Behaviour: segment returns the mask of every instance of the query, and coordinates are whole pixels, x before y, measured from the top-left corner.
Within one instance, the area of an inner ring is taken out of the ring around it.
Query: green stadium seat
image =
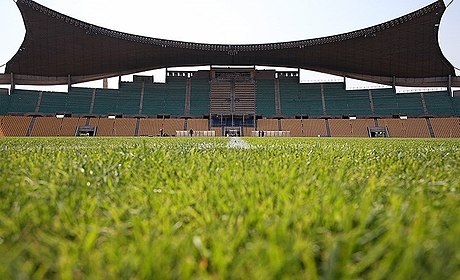
[[[347,92],[345,88],[343,83],[326,83],[323,84],[325,99],[326,111],[327,115],[335,116],[350,115],[354,115],[355,113],[351,111],[348,102]]]
[[[40,113],[53,113],[62,112],[66,111],[66,106],[69,93],[57,92],[43,92],[39,110]]]
[[[298,103],[300,107],[296,115],[303,115],[314,116],[318,117],[323,115],[322,99],[321,94],[321,84],[309,84],[305,83],[305,84],[300,83],[299,88]]]
[[[68,94],[67,98],[67,102],[64,110],[62,111],[68,112],[73,114],[77,114],[81,115],[90,113],[91,103],[93,93],[93,89],[89,88],[82,88],[72,87]]]
[[[459,96],[452,98],[452,100],[453,110],[455,115],[460,117],[460,96]]]
[[[396,97],[397,107],[396,114],[406,114],[409,116],[423,116],[424,114],[424,110],[420,93],[407,93],[405,94],[397,94]]]
[[[8,110],[8,112],[33,113],[35,111],[37,104],[40,91],[26,90],[14,90],[11,95],[10,102]]]
[[[427,108],[430,115],[437,116],[450,116],[454,115],[454,110],[452,101],[447,91],[440,92],[430,92],[424,93],[424,97]]]
[[[210,88],[209,79],[197,78],[191,78],[191,87],[190,110],[190,115],[204,115],[209,114],[210,106]]]
[[[349,113],[350,115],[365,116],[370,116],[373,114],[372,113],[369,96],[369,90],[350,90],[352,91],[347,91],[347,101]]]
[[[166,94],[164,97],[164,112],[162,113],[169,114],[175,116],[180,116],[184,115],[185,104],[186,88],[186,83],[187,77],[168,77],[166,82],[167,82]]]
[[[158,83],[152,84],[145,84],[144,91],[143,107],[142,114],[147,115],[151,115],[151,116],[165,113],[164,101],[164,97],[166,93],[166,84]]]
[[[276,114],[275,105],[275,79],[259,79],[256,83],[256,114],[264,116],[272,116]]]
[[[301,110],[299,104],[299,85],[297,77],[293,79],[285,78],[287,79],[281,78],[283,79],[279,79],[279,88],[282,114],[287,116],[301,114]]]
[[[97,89],[95,98],[94,103],[93,113],[99,115],[106,115],[112,113],[119,113],[118,110],[117,106],[118,90],[112,89]]]
[[[372,91],[371,89],[374,106],[375,115],[380,116],[391,116],[398,113],[396,113],[398,107],[396,99],[396,94],[394,93],[393,89],[373,89]]]
[[[117,98],[116,113],[120,113],[126,115],[135,115],[139,114],[140,105],[140,101],[142,90],[142,83],[121,83],[119,90],[117,93]]]
[[[6,93],[0,92],[0,116],[5,115],[9,112],[9,109],[11,97]]]

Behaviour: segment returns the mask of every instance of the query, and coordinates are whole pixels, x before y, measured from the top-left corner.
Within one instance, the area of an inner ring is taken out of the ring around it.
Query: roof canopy
[[[71,82],[75,83],[169,67],[212,65],[227,65],[250,66],[256,65],[298,68],[311,70],[385,84],[394,84],[410,86],[446,86],[450,76],[455,76],[455,69],[442,54],[438,41],[438,31],[441,18],[446,8],[444,2],[440,0],[415,12],[376,26],[344,34],[322,38],[279,43],[240,45],[205,44],[157,39],[118,32],[83,22],[59,13],[30,0],[18,0],[17,5],[21,12],[26,26],[25,40],[17,53],[7,64],[5,75],[0,76],[0,83],[10,83],[12,73],[17,84],[66,84],[71,76]],[[457,82],[456,76],[452,81]]]

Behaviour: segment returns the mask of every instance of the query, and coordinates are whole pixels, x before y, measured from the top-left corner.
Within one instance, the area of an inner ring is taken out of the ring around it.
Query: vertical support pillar
[[[324,85],[325,84],[321,83],[321,92],[322,104],[323,116],[326,116],[327,115],[326,108],[325,94],[324,91]]]
[[[93,114],[94,110],[95,99],[96,95],[96,89],[93,89],[92,97],[90,107],[90,112],[88,113]]]
[[[280,89],[279,82],[279,78],[276,78],[275,81],[275,114],[277,115],[281,115],[282,113],[281,106]]]
[[[436,136],[434,132],[434,131],[430,118],[425,118],[426,122],[427,125],[429,130],[430,136],[432,138],[436,138]]]
[[[258,72],[254,71],[254,107],[253,118],[253,122],[252,131],[255,131],[256,129],[257,110],[257,101],[258,103],[257,97],[258,87],[257,82],[258,80],[257,73]],[[251,135],[248,136],[252,136],[252,132],[251,131]],[[255,67],[254,65],[254,69],[255,71]]]
[[[348,89],[347,88],[347,80],[345,74],[343,77],[344,90]]]
[[[11,73],[10,76],[10,83],[11,87],[10,90],[10,94],[14,92],[15,88],[15,84],[14,73]]]
[[[255,73],[254,75],[254,79],[252,81],[253,87],[251,88],[252,92],[251,92],[253,100],[253,103],[252,112],[256,113],[256,109],[257,109],[256,105],[257,100],[256,96],[257,88],[255,77]]]
[[[212,107],[213,100],[212,96],[213,88],[213,81],[211,75],[213,75],[211,71],[210,72],[209,82],[209,87],[208,98],[209,102],[208,109],[210,120],[212,122],[212,114],[213,112]],[[211,124],[212,127],[212,123]]]
[[[136,118],[136,123],[134,136],[138,137],[139,136],[140,126],[140,118]]]
[[[36,120],[37,117],[32,117],[31,121],[30,121],[26,134],[27,137],[33,136],[32,135],[33,130]]]
[[[71,90],[72,83],[71,79],[71,75],[68,75],[68,94]]]
[[[103,89],[108,89],[108,80],[109,79],[105,78],[103,80]]]
[[[122,77],[120,76],[118,76],[118,89],[120,89],[121,81]]]
[[[232,127],[233,125],[233,115],[235,112],[235,81],[233,78],[231,82],[230,99],[230,111],[232,115]]]
[[[185,99],[185,103],[184,114],[185,116],[189,116],[190,115],[191,99],[191,86],[192,82],[190,77],[188,77],[186,81],[186,86]]]
[[[393,76],[392,87],[394,93],[396,93],[397,92],[396,87],[396,78],[397,77]]]
[[[423,92],[420,93],[420,94],[422,105],[424,112],[425,115],[428,115],[429,114],[428,109],[426,102],[425,97]]]
[[[35,108],[35,113],[38,113],[40,109],[41,104],[43,96],[43,92],[42,90],[39,94],[37,102]]]
[[[447,88],[448,92],[453,99],[454,95],[452,88],[452,75],[449,75],[448,78],[448,83]]]
[[[304,137],[305,137],[305,130],[304,125],[303,118],[301,115],[301,136]]]
[[[375,108],[373,98],[372,90],[370,88],[369,91],[369,99],[371,110],[372,115],[375,116]]]
[[[331,135],[331,131],[330,126],[329,119],[325,119],[324,122],[325,120],[326,129],[327,137],[332,137]]]
[[[141,94],[140,98],[139,111],[140,116],[143,112],[144,95],[145,93],[145,82],[142,83]]]

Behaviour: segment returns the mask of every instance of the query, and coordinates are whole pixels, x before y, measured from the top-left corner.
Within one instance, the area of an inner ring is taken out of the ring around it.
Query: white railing
[[[176,137],[192,137],[190,136],[197,137],[214,137],[216,136],[216,132],[214,131],[193,131],[193,135],[191,135],[190,131],[176,131]]]
[[[290,131],[253,131],[252,133],[252,137],[290,137]]]

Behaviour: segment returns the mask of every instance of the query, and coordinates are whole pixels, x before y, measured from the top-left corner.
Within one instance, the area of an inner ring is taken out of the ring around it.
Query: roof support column
[[[72,84],[71,78],[71,76],[69,73],[68,78],[68,92],[72,91],[71,90]]]
[[[12,93],[15,89],[15,84],[14,73],[11,73],[10,76],[10,86],[11,84],[10,92]]]
[[[449,94],[453,99],[454,95],[452,88],[452,75],[449,75],[448,78],[448,82],[447,89]]]
[[[392,87],[394,93],[396,93],[396,78],[397,77],[393,76]]]

